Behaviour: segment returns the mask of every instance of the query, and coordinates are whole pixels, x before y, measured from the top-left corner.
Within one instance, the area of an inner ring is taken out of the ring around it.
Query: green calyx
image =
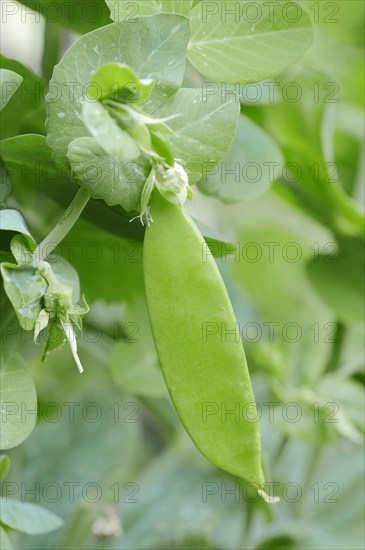
[[[121,103],[141,103],[147,99],[155,85],[153,79],[140,79],[136,73],[132,68],[125,64],[115,63],[111,62],[103,65],[98,69],[91,79],[87,88],[88,97],[100,101],[108,99],[112,99]]]
[[[141,213],[139,217],[143,226],[146,221],[148,227],[153,220],[153,218],[150,213],[149,204],[153,190],[156,188],[165,200],[173,204],[182,206],[187,199],[192,200],[193,192],[188,182],[188,175],[181,165],[175,163],[173,167],[168,166],[165,164],[154,164],[143,188],[141,199]]]
[[[48,283],[48,287],[44,297],[45,310],[52,316],[59,316],[60,318],[67,317],[69,312],[73,306],[72,298],[73,294],[73,289],[61,283],[52,270],[51,265],[47,262],[43,261],[37,270]]]
[[[154,82],[149,79],[140,79],[131,67],[115,63],[107,63],[99,68],[90,81],[88,87],[88,94],[83,103],[82,116],[84,124],[98,144],[105,152],[125,162],[135,161],[142,155],[157,162],[164,162],[173,167],[174,157],[171,147],[166,138],[174,133],[165,123],[164,120],[147,116],[136,105],[146,101],[154,88]]]
[[[83,369],[77,353],[76,337],[73,330],[75,324],[81,331],[83,316],[90,310],[85,301],[83,305],[75,304],[74,288],[75,284],[66,284],[59,279],[58,270],[62,274],[65,261],[58,260],[52,264],[37,257],[35,242],[31,236],[27,238],[22,234],[14,237],[11,242],[11,250],[17,263],[5,262],[1,263],[1,271],[3,278],[5,291],[14,308],[21,327],[25,330],[34,332],[34,339],[36,343],[40,334],[47,327],[47,340],[43,356],[44,361],[50,352],[61,347],[68,340],[74,359],[81,373]],[[72,283],[71,278],[68,282]]]
[[[141,197],[140,219],[143,226],[145,219],[148,225],[152,219],[148,212],[148,205],[152,191],[156,187],[165,199],[174,204],[183,205],[187,198],[191,198],[192,194],[188,181],[188,175],[182,166],[176,162],[173,151],[168,138],[175,134],[166,123],[167,119],[155,118],[142,112],[135,104],[143,102],[147,100],[153,88],[153,82],[145,79],[140,80],[134,70],[126,65],[107,63],[96,72],[89,84],[88,95],[92,102],[87,97],[83,104],[82,113],[84,123],[100,147],[107,153],[128,162],[137,160],[141,155],[145,157],[151,165],[151,171],[144,186]]]
[[[74,289],[61,282],[54,272],[51,266],[48,262],[43,261],[36,267],[36,271],[47,281],[48,286],[43,298],[44,308],[40,312],[37,318],[35,325],[34,339],[37,340],[39,333],[49,325],[50,327],[48,340],[43,359],[46,359],[48,354],[55,349],[60,347],[67,340],[80,373],[84,371],[78,356],[76,338],[73,328],[75,324],[81,331],[82,327],[82,318],[90,310],[85,301],[83,306],[78,305],[73,303],[73,297]],[[54,337],[58,328],[58,334]]]

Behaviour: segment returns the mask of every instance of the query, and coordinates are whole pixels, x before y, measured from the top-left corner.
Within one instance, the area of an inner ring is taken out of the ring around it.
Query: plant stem
[[[287,436],[283,436],[283,437],[274,456],[272,460],[272,465],[274,466],[281,460],[282,456],[284,453],[289,442],[289,437]]]
[[[326,448],[326,444],[323,442],[313,442],[311,453],[311,456],[307,464],[307,469],[302,481],[302,487],[303,493],[308,493],[309,489],[309,484],[314,482],[318,477],[318,471],[322,461]],[[302,516],[303,504],[303,499],[301,499],[298,506],[294,508],[294,516],[298,519]]]
[[[326,373],[335,371],[340,366],[341,356],[346,335],[346,326],[342,323],[339,320],[336,324],[335,338],[333,344],[331,355],[327,364],[326,369]]]
[[[42,71],[42,75],[47,82],[49,81],[52,75],[53,70],[54,66],[58,63],[60,55],[61,35],[62,31],[57,24],[46,20],[45,22],[44,39],[43,51],[41,65]]]
[[[64,238],[66,236],[78,219],[90,198],[89,192],[82,186],[77,193],[69,206],[62,216],[57,224],[42,242],[36,247],[35,253],[36,263],[40,262],[46,259]]]

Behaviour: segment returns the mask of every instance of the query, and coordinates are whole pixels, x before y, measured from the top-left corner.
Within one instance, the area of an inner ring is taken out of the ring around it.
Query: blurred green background
[[[3,348],[16,348],[31,367],[38,393],[39,417],[35,430],[23,444],[9,452],[13,464],[3,489],[19,500],[34,501],[63,518],[64,526],[48,535],[34,536],[10,533],[14,547],[21,549],[125,549],[171,548],[242,549],[360,549],[364,546],[363,435],[364,427],[363,312],[364,111],[363,2],[343,1],[330,2],[336,11],[332,16],[321,2],[302,2],[314,19],[314,45],[297,64],[273,81],[240,88],[242,115],[235,144],[225,164],[198,186],[190,210],[195,219],[234,246],[234,252],[218,259],[241,329],[261,418],[265,474],[282,503],[271,507],[241,492],[237,480],[213,467],[198,453],[183,430],[172,407],[158,367],[144,299],[141,232],[101,205],[89,207],[57,252],[70,261],[79,274],[81,288],[91,309],[78,344],[86,374],[78,376],[69,348],[52,355],[45,364],[40,364],[41,348],[19,329],[3,337]],[[76,190],[70,184],[52,183],[29,172],[24,186],[19,174],[12,178],[14,192],[9,205],[21,211],[37,240],[45,237]],[[2,136],[41,131],[45,113],[41,105],[27,104],[27,115],[20,119],[17,98],[3,111]],[[12,50],[25,34],[37,42],[45,24],[15,22],[4,43],[4,54],[13,58]],[[41,74],[41,46],[38,57],[19,59]],[[186,85],[201,86],[200,76],[188,65]],[[269,162],[279,163],[273,184],[267,174]],[[57,30],[64,45],[76,38],[73,33]],[[98,536],[100,529],[111,525],[112,536]],[[239,184],[229,170],[236,170],[240,170]],[[2,295],[3,314],[8,309],[7,298]],[[41,78],[28,72],[29,83]]]

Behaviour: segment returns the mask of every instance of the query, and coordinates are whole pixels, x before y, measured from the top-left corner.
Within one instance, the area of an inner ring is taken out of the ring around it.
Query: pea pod
[[[235,315],[224,284],[214,259],[210,255],[206,259],[201,255],[205,241],[191,219],[181,206],[168,202],[155,190],[150,201],[151,214],[154,221],[146,230],[144,245],[144,271],[147,301],[153,334],[162,370],[171,398],[179,416],[191,438],[202,454],[218,467],[251,483],[262,489],[264,482],[261,464],[260,437],[253,392]],[[221,327],[237,332],[227,335],[226,342],[221,336]],[[210,326],[211,335],[204,337],[205,326]]]

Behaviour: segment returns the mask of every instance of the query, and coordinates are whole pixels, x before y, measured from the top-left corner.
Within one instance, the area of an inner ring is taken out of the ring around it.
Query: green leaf
[[[156,170],[152,169],[146,181],[141,194],[141,198],[140,209],[141,215],[145,214],[147,210],[151,195],[155,187],[155,171]]]
[[[203,223],[192,217],[193,220],[202,234],[213,256],[217,258],[224,256],[224,257],[228,254],[234,254],[236,250],[236,244],[230,241],[225,235],[213,228]]]
[[[53,319],[49,322],[48,329],[47,341],[42,360],[45,361],[51,352],[58,350],[63,347],[67,340],[65,333],[59,321],[55,319]]]
[[[142,252],[141,243],[123,238],[115,233],[111,233],[80,219],[64,240],[64,255],[76,269],[80,278],[81,286],[89,303],[102,298],[108,302],[121,302],[127,299],[136,299],[143,287]],[[101,291],[100,283],[108,273],[108,283]],[[90,235],[92,235],[92,246],[90,246]],[[88,254],[92,260],[92,265],[88,259]],[[140,225],[139,219],[134,224]]]
[[[47,288],[47,282],[39,274],[35,273],[33,267],[19,267],[14,264],[8,263],[1,263],[1,272],[3,279],[4,288],[7,295],[15,310],[19,323],[24,330],[33,330],[35,325],[36,320],[40,312],[43,308],[41,304],[41,300],[45,293]]]
[[[281,179],[274,186],[276,191],[285,199],[327,227],[334,233],[354,236],[363,234],[364,218],[353,199],[346,194],[339,181],[336,181],[336,168],[333,164],[327,166],[323,151],[323,129],[327,110],[325,101],[306,101],[303,94],[302,101],[293,102],[285,101],[272,107],[261,106],[258,113],[261,125],[275,138],[285,156],[286,166]],[[315,73],[316,82],[313,87],[313,79],[307,70],[303,69],[295,72],[295,82],[300,90],[311,89],[319,87],[320,94],[333,94],[333,87],[327,91],[328,82],[323,74]],[[287,75],[283,75],[282,82],[283,98],[284,92]],[[317,53],[319,58],[321,53],[319,49]],[[336,92],[336,81],[334,87]]]
[[[212,195],[227,203],[253,199],[267,191],[271,184],[282,172],[284,161],[282,154],[274,141],[258,126],[249,119],[241,115],[239,119],[237,135],[227,157],[220,165],[214,167],[212,171],[204,174],[203,178],[198,187],[208,195]]]
[[[143,454],[139,452],[142,442],[140,437],[142,425],[139,411],[141,406],[129,396],[123,396],[110,385],[108,368],[100,368],[100,360],[94,361],[88,377],[68,377],[65,372],[65,366],[70,362],[68,349],[54,355],[48,368],[43,368],[39,383],[41,387],[40,403],[44,403],[44,411],[48,410],[47,404],[53,403],[58,411],[61,406],[62,412],[57,422],[49,422],[47,416],[24,445],[24,455],[19,457],[19,470],[14,473],[15,479],[19,476],[28,488],[37,480],[42,488],[51,482],[63,488],[73,483],[71,497],[64,495],[50,504],[49,499],[42,496],[40,504],[49,508],[64,519],[65,523],[63,529],[41,538],[29,541],[29,537],[19,537],[26,548],[77,548],[79,544],[67,544],[65,540],[73,526],[74,515],[78,507],[92,509],[99,504],[103,506],[107,502],[113,503],[112,483],[120,484],[121,494],[123,501],[130,492],[123,489],[126,482],[135,480],[135,471],[144,460]],[[80,542],[80,547],[91,548],[98,544],[90,530],[76,521],[76,538],[86,537],[91,540],[85,546]],[[98,503],[92,504],[85,500],[85,487],[93,491],[90,481],[100,487],[104,496]],[[66,400],[74,404],[72,418],[59,399],[60,392],[68,396]],[[118,426],[118,437],[111,433],[111,428]],[[97,346],[89,341],[88,346],[92,350]],[[90,420],[94,417],[95,410],[97,415],[96,422]],[[108,545],[108,541],[103,539],[102,546]],[[108,492],[112,495],[112,502],[107,496]],[[126,504],[126,508],[135,506]]]
[[[44,95],[46,82],[21,63],[15,60],[0,55],[0,67],[4,69],[10,70],[18,74],[24,79],[9,103],[2,113],[2,119],[0,131],[0,137],[3,139],[19,134],[28,133],[44,133],[45,111]]]
[[[316,383],[311,385],[280,387],[275,382],[275,393],[283,403],[295,402],[301,409],[300,422],[290,423],[278,417],[277,426],[282,433],[289,437],[297,437],[303,439],[311,439],[319,441],[334,439],[335,433],[342,438],[346,438],[352,442],[358,444],[362,442],[365,429],[364,411],[363,388],[361,384],[337,372],[331,374],[327,374],[318,379]],[[312,421],[315,414],[315,422]]]
[[[126,162],[136,160],[140,155],[140,151],[135,141],[129,135],[126,131],[122,130],[110,115],[104,106],[97,101],[91,102],[86,100],[83,105],[82,114],[85,125],[99,146],[109,155],[119,160]]]
[[[41,332],[47,327],[50,319],[50,315],[46,309],[42,309],[36,320],[34,331],[34,342],[37,343],[38,337]]]
[[[314,391],[315,401],[319,402],[319,406],[325,407],[325,414],[328,415],[328,403],[335,403],[337,411],[334,418],[339,422],[333,422],[333,427],[343,436],[349,439],[355,443],[362,443],[365,426],[363,400],[363,386],[351,379],[341,377],[337,374],[332,375],[328,375],[322,378]]]
[[[140,211],[140,199],[142,190],[151,168],[149,162],[141,157],[135,162],[123,162],[116,156],[107,155],[94,139],[89,137],[75,139],[68,147],[68,156],[73,178],[78,184],[86,186],[92,198],[97,199],[102,199],[109,205],[120,205],[127,211]]]
[[[9,456],[5,455],[0,455],[0,481],[4,480],[5,479],[10,468],[11,461]]]
[[[365,263],[364,258],[364,251],[365,247],[363,239],[339,239],[340,251],[336,254],[321,254],[309,262],[307,266],[308,275],[313,287],[322,301],[330,307],[340,319],[348,323],[364,323],[364,284],[363,275]]]
[[[11,98],[22,83],[23,79],[21,76],[13,71],[5,69],[0,69],[0,112]]]
[[[265,539],[262,543],[255,547],[255,550],[296,550],[298,542],[296,539],[290,537],[289,535],[283,534],[284,535],[275,536]]]
[[[11,166],[14,164],[23,164],[27,166],[38,166],[38,168],[52,169],[54,164],[52,160],[52,156],[50,148],[47,145],[45,136],[36,134],[24,134],[6,139],[1,142],[1,156],[5,163]],[[38,171],[41,175],[41,170]],[[48,176],[51,177],[52,173]]]
[[[88,88],[88,93],[89,97],[98,100],[109,98],[115,101],[137,103],[145,101],[152,90],[154,86],[153,81],[144,79],[140,80],[134,70],[126,65],[118,63],[107,63],[98,69],[90,81]]]
[[[78,303],[80,299],[80,283],[78,274],[77,270],[73,267],[71,263],[61,256],[56,255],[54,256],[52,255],[47,258],[48,263],[51,265],[53,271],[61,283],[68,287],[71,287],[73,291],[72,297],[73,299],[73,303]]]
[[[156,86],[150,97],[160,98],[175,92],[182,83],[185,66],[186,48],[190,33],[188,21],[183,17],[175,15],[160,15],[150,18],[142,18],[130,23],[115,23],[84,36],[69,49],[55,68],[47,97],[47,121],[48,143],[53,151],[55,160],[66,171],[68,166],[67,153],[69,144],[76,139],[88,136],[88,132],[84,125],[81,112],[88,84],[99,67],[111,62],[123,63],[133,68],[141,79],[150,79],[156,81]]]
[[[4,528],[0,525],[0,549],[3,550],[11,550],[14,548],[13,547]]]
[[[151,131],[151,144],[154,150],[168,165],[173,166],[174,164],[174,155],[171,147],[167,140],[159,135]]]
[[[11,176],[11,180],[17,195],[21,197],[22,193],[35,192],[50,198],[62,206],[62,210],[68,207],[77,192],[77,184],[73,185],[55,164],[52,158],[51,151],[47,145],[45,136],[18,136],[2,142],[2,152]],[[130,216],[119,206],[112,209],[99,201],[89,201],[81,216],[91,220],[96,226],[100,225],[115,234],[125,236],[138,241],[143,240],[143,229],[141,225],[128,223]],[[33,169],[27,171],[26,183],[23,179],[27,165]],[[88,169],[98,171],[97,165],[89,165]],[[18,145],[21,152],[17,153]],[[38,151],[42,152],[38,158]],[[118,173],[117,166],[114,173]],[[63,213],[60,209],[59,217]],[[24,158],[25,165],[21,164]],[[131,173],[131,166],[128,171]],[[27,144],[29,138],[29,147]]]
[[[57,189],[68,183],[67,179],[53,160],[51,148],[48,147],[45,136],[36,134],[27,134],[11,137],[1,142],[1,155],[9,174],[9,178],[13,185],[15,190],[32,189],[37,189],[52,196],[57,193]],[[74,190],[70,189],[71,195]]]
[[[227,87],[220,88],[220,84],[209,83],[205,89],[205,93],[212,93],[218,91],[218,93],[229,94],[231,91],[235,91],[239,95],[240,101],[242,106],[254,106],[252,107],[268,104],[274,104],[279,103],[282,99],[280,93],[278,93],[277,88],[279,84],[275,79],[269,79],[271,80],[266,80],[252,84],[242,85],[227,85]]]
[[[37,399],[35,387],[31,375],[25,367],[23,361],[19,355],[13,353],[2,360],[2,365],[0,373],[1,389],[0,387],[1,405],[1,414],[2,418],[0,431],[1,439],[1,449],[9,449],[18,446],[28,437],[34,428],[36,423],[37,409]]]
[[[138,0],[131,2],[128,0],[106,0],[106,4],[110,7],[111,17],[114,21],[123,21],[135,17],[153,15],[160,13],[169,13],[188,16],[192,5],[192,0]]]
[[[38,272],[37,267],[33,265],[34,259],[34,255],[29,248],[29,244],[24,235],[14,236],[11,242],[11,249],[18,265],[7,262],[3,262],[0,267],[5,291],[14,308],[20,324],[24,330],[32,330],[36,328],[36,323],[44,306],[42,300],[49,288],[47,280]],[[70,292],[74,304],[79,301],[80,293],[80,286],[77,272],[64,258],[51,256],[49,261],[59,286],[65,285]],[[60,290],[61,295],[65,288],[56,288],[52,290]]]
[[[29,236],[33,243],[35,242],[29,231],[27,227],[24,219],[22,215],[17,210],[9,209],[5,209],[0,211],[0,230],[6,230],[15,232],[23,234]]]
[[[36,243],[30,232],[22,215],[17,210],[11,209],[0,210],[0,231],[8,231],[14,233],[19,233],[25,237],[28,246],[30,250],[34,250]]]
[[[128,130],[129,135],[136,143],[142,152],[144,152],[148,157],[152,156],[156,157],[157,155],[156,151],[152,146],[151,135],[149,130],[147,126],[143,124],[137,124]]]
[[[33,263],[33,253],[29,244],[28,236],[20,234],[22,235],[15,235],[12,239],[10,245],[12,253],[15,259],[18,266],[26,266]],[[33,240],[34,246],[35,244]]]
[[[40,506],[32,503],[18,501],[7,497],[2,497],[1,501],[1,510],[0,519],[3,524],[10,528],[30,535],[36,535],[49,532],[59,528],[63,525],[63,521],[57,516],[51,512]]]
[[[107,25],[110,21],[108,10],[104,0],[92,0],[92,2],[85,2],[85,0],[20,0],[22,4],[38,12],[51,22],[56,22],[65,27],[75,32],[84,34],[102,26]]]
[[[158,109],[154,112],[154,116],[161,118],[174,116],[168,123],[175,134],[169,137],[174,154],[176,162],[182,165],[188,173],[190,184],[198,182],[202,177],[205,170],[209,170],[225,156],[234,138],[240,109],[238,98],[231,98],[223,104],[219,95],[207,97],[205,103],[201,98],[201,90],[195,89],[181,89]]]
[[[6,207],[5,206],[8,197],[11,193],[12,192],[12,188],[8,173],[5,165],[2,159],[0,157],[0,208]]]
[[[245,84],[260,81],[278,74],[298,60],[311,44],[312,34],[310,16],[295,2],[281,2],[274,6],[264,2],[254,3],[242,0],[209,1],[205,0],[193,8],[191,16],[192,35],[188,50],[189,61],[206,77],[214,81]]]
[[[341,104],[353,104],[362,109],[364,104],[364,89],[358,84],[364,71],[363,50],[362,44],[357,47],[348,43],[350,39],[344,40],[340,40],[331,34],[328,28],[334,25],[325,25],[321,28],[317,23],[314,27],[314,38],[312,47],[305,54],[303,61],[308,68],[323,76],[327,82],[331,82],[331,87],[328,88],[328,92],[332,94],[328,99],[338,98]],[[346,15],[342,7],[342,14],[336,17],[339,24]],[[363,17],[359,13],[359,23],[364,22]],[[351,10],[350,4],[346,4],[346,12]],[[322,22],[327,19],[323,16]],[[340,10],[341,3],[337,6]],[[355,5],[352,12],[356,11]],[[317,16],[319,22],[321,16]],[[332,55],[335,50],[336,56]]]

